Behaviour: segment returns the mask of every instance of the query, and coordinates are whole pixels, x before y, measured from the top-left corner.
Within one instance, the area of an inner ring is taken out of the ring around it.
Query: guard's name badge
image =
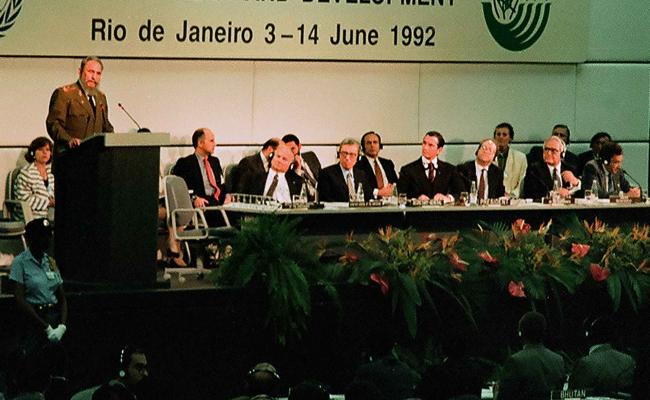
[[[50,280],[54,280],[56,278],[56,274],[52,271],[47,271],[46,274],[47,279]]]

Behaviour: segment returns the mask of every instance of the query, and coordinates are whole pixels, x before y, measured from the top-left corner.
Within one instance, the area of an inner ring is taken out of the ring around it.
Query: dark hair
[[[522,338],[532,342],[542,342],[547,328],[547,323],[544,315],[538,312],[531,311],[524,314],[519,321],[519,331]]]
[[[30,144],[24,157],[27,162],[31,163],[35,161],[35,151],[45,146],[48,145],[51,152],[53,144],[49,138],[45,137],[36,137]],[[52,159],[51,155],[47,163],[50,163]]]
[[[372,382],[367,380],[361,380],[355,379],[349,384],[345,390],[345,400],[381,400],[385,398],[379,388]]]
[[[262,150],[267,149],[265,148],[271,147],[275,150],[279,144],[279,141],[276,139],[278,138],[270,138],[272,139],[268,139],[262,146]]]
[[[99,57],[95,56],[88,56],[83,59],[82,60],[80,64],[80,70],[83,71],[86,64],[90,61],[94,61],[100,64],[101,67],[103,71],[103,67],[104,69],[103,63]]]
[[[600,157],[602,161],[610,162],[613,157],[619,155],[623,155],[623,150],[621,146],[617,143],[613,141],[608,142],[604,143],[599,153],[599,157]]]
[[[296,135],[292,134],[287,134],[282,137],[282,142],[287,143],[293,142],[297,144],[295,145],[300,145],[300,141],[298,137]]]
[[[608,139],[607,140],[607,141],[611,141],[612,139],[610,135],[606,132],[599,132],[595,134],[594,134],[591,139],[590,144],[592,147],[599,141],[604,138]]]
[[[289,393],[288,400],[327,400],[330,398],[329,393],[323,386],[321,383],[313,381],[304,381],[295,386],[291,389]]]
[[[196,147],[197,149],[199,140],[205,135],[205,128],[200,128],[196,130],[195,130],[192,136],[192,144],[195,149]]]
[[[594,344],[610,342],[615,339],[617,330],[617,323],[612,317],[605,315],[598,317],[588,323],[585,329],[585,333],[590,342]]]
[[[427,136],[429,136],[437,138],[437,146],[440,148],[444,147],[445,143],[445,141],[441,133],[440,133],[436,131],[429,131],[425,134],[425,138]],[[424,140],[424,136],[423,139]]]
[[[381,137],[377,132],[373,131],[368,131],[362,135],[360,142],[361,151],[365,153],[365,140],[367,136],[373,134],[373,135],[377,136],[379,143],[379,148],[383,150],[383,146]]]
[[[562,128],[566,129],[567,133],[567,137],[566,142],[567,146],[570,142],[570,131],[569,127],[565,124],[557,124],[553,127],[552,132],[557,128]]]
[[[91,400],[135,400],[136,398],[126,387],[118,383],[113,383],[109,382],[104,384],[97,389],[92,395]]]
[[[496,135],[496,130],[499,128],[508,128],[509,132],[510,140],[514,140],[514,136],[515,134],[514,129],[512,125],[506,122],[502,122],[496,126],[494,130],[493,137]]]

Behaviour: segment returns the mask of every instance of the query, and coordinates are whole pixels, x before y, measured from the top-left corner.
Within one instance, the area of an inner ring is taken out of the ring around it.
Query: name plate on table
[[[621,204],[627,204],[638,203],[642,202],[641,198],[637,197],[632,198],[627,196],[623,197],[619,196],[610,196],[609,201],[610,203]]]
[[[293,201],[295,202],[287,203],[282,203],[282,208],[285,209],[309,209],[309,203],[305,201]]]
[[[350,201],[349,203],[349,207],[352,208],[361,208],[378,207],[382,207],[383,205],[382,201],[380,200],[370,200],[368,201]]]

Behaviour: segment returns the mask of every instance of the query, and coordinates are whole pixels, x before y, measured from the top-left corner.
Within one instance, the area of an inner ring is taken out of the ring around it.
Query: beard
[[[79,83],[87,95],[96,96],[99,92],[99,84],[96,85],[95,88],[91,88],[87,86],[84,80],[80,77],[78,80]]]

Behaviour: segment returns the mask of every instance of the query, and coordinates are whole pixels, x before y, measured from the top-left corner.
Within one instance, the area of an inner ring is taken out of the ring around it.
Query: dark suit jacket
[[[327,202],[349,202],[349,196],[348,188],[346,183],[339,162],[324,168],[320,173],[318,183],[319,200]],[[357,189],[359,184],[363,185],[364,196],[366,201],[372,198],[372,193],[371,184],[363,170],[362,170],[355,165],[353,172],[355,184],[355,189]]]
[[[208,197],[205,192],[199,161],[194,153],[184,157],[179,159],[174,166],[171,173],[181,177],[185,180],[189,190],[192,190],[194,195],[207,199],[210,205],[214,205],[223,204],[224,199],[227,191],[222,181],[222,171],[219,159],[213,156],[209,156],[209,163],[211,166],[216,180],[221,192],[217,202],[213,196]]]
[[[259,152],[256,152],[255,154],[242,158],[236,167],[232,169],[228,185],[232,192],[237,193],[245,193],[241,180],[242,176],[246,175],[265,174],[266,172],[264,165]]]
[[[586,164],[583,172],[582,187],[581,193],[584,194],[584,189],[591,189],[595,179],[597,181],[598,195],[599,198],[607,198],[611,195],[618,195],[619,190],[627,193],[630,189],[630,184],[620,169],[618,173],[612,175],[613,187],[609,187],[606,185],[607,175],[604,164],[601,161],[593,160]],[[605,190],[607,187],[609,190]]]
[[[264,195],[264,189],[267,177],[271,170],[268,172],[254,172],[250,171],[240,177],[240,184],[242,189],[241,193],[257,195]],[[299,195],[301,190],[303,181],[302,178],[295,174],[293,171],[289,170],[285,175],[290,192],[291,195]]]
[[[301,155],[303,162],[307,163],[310,170],[315,180],[318,181],[321,169],[321,165],[319,160],[315,153],[310,151],[310,152],[301,153]]]
[[[397,186],[399,193],[406,193],[408,198],[416,198],[423,194],[432,199],[436,193],[451,194],[457,198],[460,192],[463,191],[463,185],[455,167],[451,164],[438,159],[438,168],[434,182],[432,183],[428,180],[427,173],[424,168],[422,162],[422,158],[418,159],[406,165],[401,168]]]
[[[541,344],[528,344],[520,351],[509,357],[503,365],[499,381],[499,390],[496,400],[544,400],[549,399],[551,390],[559,390],[563,388],[565,377],[565,366],[563,358]]]
[[[94,97],[96,108],[94,112],[85,93],[82,89],[80,83],[76,82],[56,89],[52,94],[49,105],[49,110],[46,120],[46,126],[48,133],[54,142],[56,153],[67,147],[67,143],[73,138],[84,139],[98,133],[115,131],[108,119],[108,108],[106,96],[98,90]]]
[[[578,167],[576,172],[581,176],[582,176],[584,169],[584,168],[587,163],[595,158],[595,156],[594,152],[590,149],[578,155]]]
[[[553,189],[553,180],[546,163],[542,161],[529,164],[526,173],[523,190],[523,198],[541,199],[547,196],[548,192]],[[568,167],[564,162],[561,162],[560,167],[560,174],[566,170],[574,172],[574,170]],[[564,181],[563,186],[568,187],[568,183]]]
[[[488,168],[487,175],[488,193],[487,198],[494,199],[504,196],[505,190],[503,183],[503,172],[495,164],[490,164]],[[476,182],[477,191],[480,183],[476,181],[476,165],[474,160],[472,160],[457,166],[457,170],[462,182],[464,185],[464,190],[468,192],[470,191],[472,181]]]
[[[586,356],[579,359],[574,366],[573,371],[568,381],[569,389],[581,389],[590,388],[594,390],[594,394],[601,395],[618,392],[628,392],[632,385],[634,376],[635,363],[632,357],[626,354],[613,349],[611,345],[607,344],[603,344],[597,347]]]
[[[577,155],[567,150],[562,161],[566,165],[568,169],[572,170],[576,176],[580,176],[579,175],[580,162]],[[527,156],[527,161],[529,165],[539,161],[543,161],[543,146],[532,146]]]
[[[373,190],[377,188],[377,182],[376,177],[374,171],[374,165],[371,165],[370,162],[366,156],[362,156],[356,165],[361,169],[363,169],[367,176],[370,182],[371,186]],[[388,183],[396,183],[398,179],[395,169],[394,164],[391,160],[380,157],[377,157],[386,175]]]

